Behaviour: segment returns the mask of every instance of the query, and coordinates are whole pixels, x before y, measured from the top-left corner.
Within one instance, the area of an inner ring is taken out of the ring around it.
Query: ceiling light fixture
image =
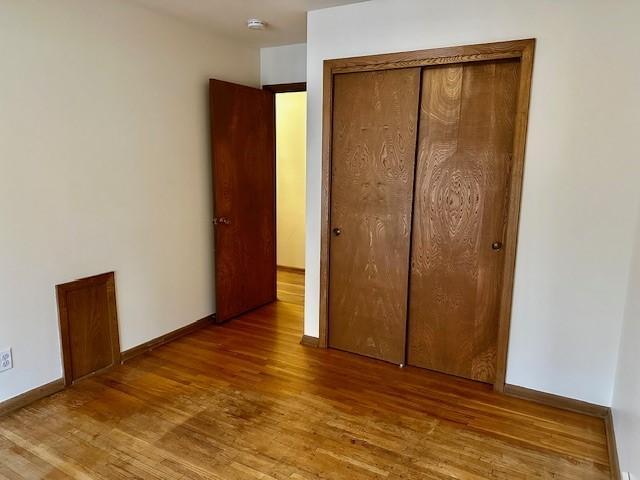
[[[259,19],[253,18],[248,20],[247,21],[247,26],[249,29],[256,30],[264,30],[266,27],[266,23]]]

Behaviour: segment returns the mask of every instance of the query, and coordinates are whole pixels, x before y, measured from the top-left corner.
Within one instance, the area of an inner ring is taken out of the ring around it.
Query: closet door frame
[[[494,390],[503,392],[505,387],[514,277],[526,142],[535,43],[535,39],[520,40],[432,49],[329,60],[324,60],[323,87],[322,166],[321,245],[319,338],[319,347],[328,348],[329,283],[331,188],[331,150],[333,106],[333,87],[335,74],[462,63],[491,61],[518,58],[520,62],[520,75],[514,132],[513,159],[509,191],[506,234],[504,244],[505,257],[500,305],[496,375]]]

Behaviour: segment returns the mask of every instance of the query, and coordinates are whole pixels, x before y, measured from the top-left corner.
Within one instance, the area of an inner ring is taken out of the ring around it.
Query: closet
[[[528,88],[523,91],[522,75],[530,75],[530,64],[523,69],[522,53],[483,56],[475,55],[473,60],[436,62],[393,64],[391,68],[368,68],[333,72],[332,86],[328,221],[328,255],[327,346],[399,364],[408,364],[489,383],[502,376],[499,345],[506,327],[500,318],[509,315],[513,263],[515,243],[522,165],[513,159],[523,157],[525,114],[522,106],[528,107]]]

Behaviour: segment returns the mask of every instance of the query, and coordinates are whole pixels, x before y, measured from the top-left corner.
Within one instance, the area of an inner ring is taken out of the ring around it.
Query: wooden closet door
[[[410,234],[420,76],[420,68],[336,75],[334,82],[334,102],[332,148],[331,224],[329,299],[329,346],[336,348],[396,363],[404,362],[405,347]]]
[[[490,383],[495,379],[500,298],[504,258],[502,246],[506,225],[508,192],[511,166],[519,68],[519,61],[508,60],[424,68],[423,73],[412,243],[408,348],[408,363],[414,365]]]

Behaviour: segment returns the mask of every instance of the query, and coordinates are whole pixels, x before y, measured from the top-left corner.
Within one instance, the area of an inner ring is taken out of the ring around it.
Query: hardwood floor
[[[488,386],[410,367],[403,368],[347,353],[300,346],[303,279],[294,273],[280,273],[279,301],[220,326],[210,326],[134,359],[104,375],[96,376],[0,419],[0,479],[94,479],[350,479],[605,479],[609,477],[604,421],[496,394]]]

